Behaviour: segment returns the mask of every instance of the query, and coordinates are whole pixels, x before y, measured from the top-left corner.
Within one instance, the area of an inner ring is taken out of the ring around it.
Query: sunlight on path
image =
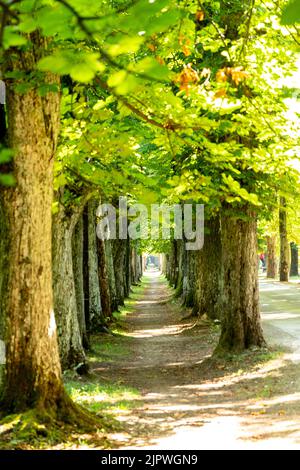
[[[157,272],[148,272],[145,276],[145,290],[142,296],[136,303],[135,310],[126,317],[126,338],[130,339],[131,359],[97,368],[102,376],[138,389],[142,395],[132,410],[116,415],[125,426],[127,431],[111,435],[116,448],[125,449],[254,449],[300,449],[300,374],[295,364],[290,375],[285,372],[287,355],[275,358],[249,368],[241,363],[241,369],[216,365],[208,361],[217,341],[217,332],[196,324],[194,320],[181,320],[186,314],[173,298],[173,291],[168,287],[164,278]],[[280,311],[272,306],[277,303],[270,294],[277,291],[265,284],[262,296],[263,307],[266,317],[266,328],[276,329],[272,322],[282,321]],[[297,311],[292,309],[283,321],[298,321]],[[280,381],[287,374],[287,389]],[[285,299],[281,298],[281,306]]]
[[[272,345],[280,345],[285,346],[291,349],[291,353],[286,357],[295,363],[300,363],[300,288],[298,284],[287,283],[283,283],[265,280],[260,280],[260,298],[263,326],[268,343]]]

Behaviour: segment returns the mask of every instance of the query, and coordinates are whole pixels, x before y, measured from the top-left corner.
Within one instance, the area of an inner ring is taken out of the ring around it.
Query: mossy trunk
[[[85,356],[79,324],[73,265],[72,240],[74,229],[79,216],[78,213],[67,212],[62,205],[53,218],[53,282],[54,308],[58,331],[59,346],[62,368],[67,369],[73,367],[85,362]]]
[[[59,94],[53,92],[41,97],[36,88],[32,88],[25,93],[17,94],[13,83],[7,83],[8,135],[8,145],[14,149],[14,175],[17,183],[11,188],[1,189],[0,196],[5,219],[7,223],[7,239],[9,243],[7,254],[7,273],[2,290],[4,294],[4,306],[2,312],[6,320],[6,344],[7,348],[5,381],[1,404],[2,410],[7,413],[22,411],[33,407],[46,408],[54,416],[68,401],[63,388],[58,348],[56,327],[52,296],[51,219],[53,172],[53,159],[56,148],[60,113]],[[9,61],[8,70],[20,70],[28,74],[34,70],[42,52],[47,48],[47,41],[36,33],[31,35],[32,49],[22,53],[6,54]],[[44,80],[50,84],[59,84],[57,77],[47,74]]]
[[[222,244],[223,277],[222,316],[222,326],[221,335],[217,351],[234,351],[238,352],[253,346],[261,347],[265,345],[261,325],[259,307],[257,240],[257,230],[256,215],[246,206],[243,212],[243,220],[235,217],[229,213],[223,212],[221,222]]]

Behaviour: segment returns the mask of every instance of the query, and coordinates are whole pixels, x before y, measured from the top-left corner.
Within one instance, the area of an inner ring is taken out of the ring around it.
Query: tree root
[[[2,419],[0,422],[0,440],[5,443],[4,447],[9,448],[17,444],[17,448],[28,447],[32,445],[36,446],[37,442],[42,445],[52,445],[70,440],[70,436],[82,433],[96,433],[100,430],[103,430],[104,425],[102,417],[96,416],[73,402],[66,392],[63,392],[61,397],[55,401],[48,400],[44,403],[37,404],[34,408],[18,413],[10,414],[5,416],[5,412],[2,412]]]

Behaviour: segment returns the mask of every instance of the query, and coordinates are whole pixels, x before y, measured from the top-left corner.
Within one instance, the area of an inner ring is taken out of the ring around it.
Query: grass
[[[143,277],[139,285],[135,285],[131,287],[131,291],[129,297],[125,301],[123,306],[120,306],[118,311],[113,312],[114,321],[110,328],[113,333],[119,335],[126,335],[126,331],[124,327],[124,321],[127,315],[133,312],[135,307],[136,303],[143,293],[148,283],[149,285],[150,280],[144,277]]]
[[[97,414],[104,411],[116,413],[128,411],[137,406],[140,396],[138,391],[134,389],[116,383],[102,384],[91,382],[83,384],[76,381],[70,381],[66,383],[66,389],[73,400],[77,403],[84,406],[93,412]]]
[[[98,362],[112,362],[116,361],[120,357],[128,357],[129,353],[128,349],[122,340],[124,338],[109,337],[104,338],[103,335],[93,335],[91,343],[91,348],[88,352],[87,356],[89,362],[93,363]],[[117,331],[115,327],[113,331]]]
[[[232,354],[228,353],[223,355],[222,359],[226,360],[226,362],[233,363],[236,365],[242,364],[241,365],[245,364],[246,368],[249,362],[254,363],[259,365],[259,364],[278,358],[284,352],[276,350],[276,351],[265,348],[252,348],[242,352],[238,354]]]

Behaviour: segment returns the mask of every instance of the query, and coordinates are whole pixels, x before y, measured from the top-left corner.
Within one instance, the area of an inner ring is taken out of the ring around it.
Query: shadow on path
[[[94,373],[99,374],[100,380],[115,382],[138,389],[141,395],[132,409],[117,414],[117,419],[123,423],[125,431],[112,434],[110,438],[116,448],[190,449],[239,448],[297,448],[300,444],[300,392],[299,367],[286,361],[283,356],[272,356],[259,352],[233,358],[231,362],[209,359],[218,339],[217,329],[200,322],[195,325],[193,320],[182,320],[183,313],[178,303],[173,300],[173,291],[168,287],[164,278],[157,273],[149,273],[146,278],[146,289],[136,304],[134,312],[128,315],[125,321],[126,336],[112,338],[114,342],[123,344],[130,349],[130,353],[114,362],[94,364]]]

